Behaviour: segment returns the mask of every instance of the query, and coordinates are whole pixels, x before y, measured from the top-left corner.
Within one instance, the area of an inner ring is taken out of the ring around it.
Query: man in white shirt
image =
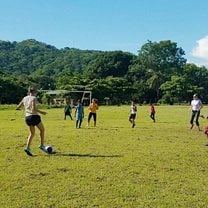
[[[191,107],[192,111],[190,123],[191,124],[190,129],[192,129],[194,125],[193,122],[194,124],[194,120],[196,117],[196,120],[195,121],[199,131],[200,131],[199,122],[198,120],[200,115],[200,110],[201,110],[203,106],[201,100],[199,99],[197,94],[194,94],[193,96],[193,100],[191,102]]]

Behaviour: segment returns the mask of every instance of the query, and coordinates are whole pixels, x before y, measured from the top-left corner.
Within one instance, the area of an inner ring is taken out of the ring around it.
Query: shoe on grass
[[[40,149],[45,152],[47,153],[47,151],[44,145],[40,145],[38,146],[39,148]]]
[[[33,154],[32,154],[30,149],[29,148],[25,148],[24,150],[27,155],[29,156],[33,156]]]

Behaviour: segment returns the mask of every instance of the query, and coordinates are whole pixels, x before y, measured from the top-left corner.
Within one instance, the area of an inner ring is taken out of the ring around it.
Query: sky
[[[120,50],[137,54],[141,47],[149,40],[154,42],[158,42],[164,40],[170,40],[177,43],[177,46],[183,48],[186,54],[187,61],[199,65],[204,65],[208,66],[208,0],[17,0],[0,0],[0,40],[9,41],[22,41],[28,39],[32,39],[52,45],[60,49],[66,47],[83,49],[109,51],[116,50]]]

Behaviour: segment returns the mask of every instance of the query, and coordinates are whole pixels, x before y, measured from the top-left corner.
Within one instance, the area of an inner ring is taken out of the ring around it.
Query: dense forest
[[[156,102],[172,104],[177,103],[189,102],[193,93],[198,93],[204,102],[208,103],[208,69],[205,67],[199,67],[193,64],[187,63],[184,57],[185,51],[174,42],[168,40],[157,42],[148,41],[139,49],[137,56],[131,53],[120,51],[106,51],[84,50],[69,48],[57,49],[56,47],[31,39],[19,42],[0,41],[0,103],[5,104],[16,103],[26,94],[28,86],[33,86],[43,90],[55,89],[74,90],[91,90],[94,97],[98,98],[102,104],[107,98],[111,104],[119,104],[126,103],[133,99],[137,102],[141,103]]]

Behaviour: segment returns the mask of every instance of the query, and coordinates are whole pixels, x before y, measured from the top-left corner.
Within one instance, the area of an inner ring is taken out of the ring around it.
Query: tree
[[[157,72],[159,71],[166,74],[168,78],[169,77],[171,76],[169,74],[173,72],[172,68],[173,70],[174,68],[174,73],[176,72],[180,73],[183,66],[186,62],[186,59],[182,56],[186,55],[183,49],[179,47],[177,47],[177,43],[167,40],[165,41],[160,41],[159,43],[155,42],[148,41],[147,43],[143,45],[139,51],[137,60],[139,64],[145,67],[146,69],[150,69]]]
[[[105,78],[109,76],[117,77],[121,77],[125,75],[127,73],[129,65],[131,64],[131,60],[132,61],[134,56],[133,55],[129,53],[125,53],[121,51],[115,51],[111,52],[106,52],[102,53],[88,66],[85,74],[92,79],[93,78]]]

